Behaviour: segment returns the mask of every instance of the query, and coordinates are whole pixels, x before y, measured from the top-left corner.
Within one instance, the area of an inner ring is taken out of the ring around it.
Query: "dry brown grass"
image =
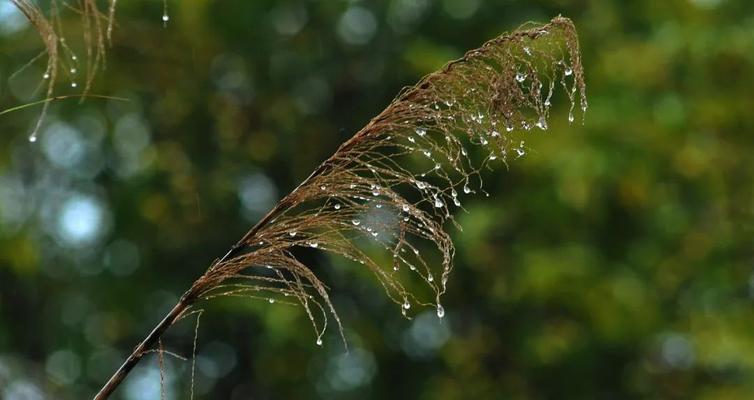
[[[440,298],[444,291],[453,265],[454,246],[445,227],[454,223],[453,212],[462,206],[462,197],[482,191],[480,170],[494,162],[505,163],[524,154],[526,149],[522,142],[512,139],[516,131],[535,129],[546,130],[552,96],[557,87],[563,88],[571,106],[586,110],[585,88],[575,28],[569,19],[559,17],[544,25],[530,25],[492,40],[404,90],[388,107],[341,147],[295,190],[283,198],[239,243],[229,257],[215,263],[194,284],[189,293],[190,299],[208,299],[224,296],[249,296],[274,301],[299,303],[310,318],[320,341],[327,325],[327,314],[332,315],[340,328],[340,321],[328,295],[328,288],[308,266],[295,255],[295,247],[307,247],[344,257],[369,270],[405,316],[415,305],[436,307],[439,317],[444,313]],[[410,280],[422,282],[433,293],[428,299],[406,289]],[[363,250],[376,244],[393,262],[387,265]],[[485,156],[481,162],[474,163],[468,145],[480,147]],[[436,254],[425,256],[423,246],[431,243]]]

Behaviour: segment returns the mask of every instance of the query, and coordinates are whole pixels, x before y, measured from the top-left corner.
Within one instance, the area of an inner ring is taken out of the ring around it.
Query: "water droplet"
[[[566,67],[564,71],[564,75],[567,76],[568,76],[572,75],[573,71],[572,68],[568,67]]]
[[[269,298],[268,300],[270,304],[272,304],[276,301],[272,298]]]
[[[569,112],[568,119],[569,122],[573,122],[574,120],[574,116],[572,112]]]
[[[453,199],[455,206],[460,207],[461,205],[461,203],[458,198],[454,197]]]
[[[74,61],[76,61],[78,59],[76,55],[74,55],[70,58]],[[64,38],[61,38],[61,42],[64,42]]]
[[[438,304],[436,308],[438,318],[443,318],[445,315],[445,311],[442,305]]]
[[[427,279],[429,281],[427,282],[432,282],[434,281],[434,277],[431,275],[429,275]]]
[[[526,47],[523,47],[524,52],[528,55],[531,55],[531,51],[530,48],[525,46]]]
[[[72,82],[71,85],[72,88],[76,88],[77,87],[77,83],[76,82]]]
[[[425,189],[426,188],[426,184],[424,182],[420,181],[416,181],[416,186],[421,190]]]
[[[376,189],[372,191],[372,195],[375,196],[379,196],[380,194],[379,190],[376,190]]]
[[[405,301],[402,306],[403,306],[403,308],[407,310],[410,309],[411,305],[408,301]]]
[[[323,343],[321,338],[317,338],[316,343],[318,346],[322,346]]]
[[[77,69],[75,68],[71,68],[70,71],[71,74],[75,74],[77,73]]]
[[[382,204],[376,204],[376,206],[375,207],[379,209],[380,208],[382,208]]]
[[[404,222],[408,222],[409,220],[409,218],[408,217],[404,217],[403,220]]]
[[[296,233],[298,232],[292,231],[290,233],[289,231],[289,236],[294,237],[298,234]]]
[[[434,207],[439,208],[443,207],[444,205],[444,204],[439,198],[435,198],[434,201]]]
[[[471,191],[470,186],[469,188],[468,184],[465,184],[463,188],[464,193],[469,194]]]
[[[36,142],[37,138],[36,133],[34,133],[29,136],[28,140],[33,143]]]
[[[407,204],[403,204],[402,206],[402,210],[405,212],[408,212],[410,208],[409,207]]]
[[[355,184],[351,184],[349,185],[350,189],[354,189],[356,186]]]
[[[354,219],[351,221],[354,226],[359,226],[361,222],[359,221],[361,220]]]
[[[162,21],[164,22],[168,22],[170,18],[169,15],[165,14],[162,17]]]
[[[516,81],[518,82],[522,82],[526,80],[527,76],[527,74],[519,72],[517,72],[515,76]]]
[[[421,128],[416,128],[415,132],[420,136],[422,136],[426,135],[426,131],[427,132],[425,128],[423,128],[419,127]]]
[[[488,144],[488,140],[484,138],[481,138],[481,143],[482,145],[486,145]]]
[[[491,136],[494,137],[499,137],[500,135],[501,134],[497,131],[492,131]]]
[[[461,154],[465,156],[468,154],[466,149],[465,148],[461,148]]]
[[[326,190],[326,186],[325,185],[321,185],[320,188],[323,192],[324,191]]]
[[[430,157],[431,159],[431,152],[427,150],[423,150],[423,154],[427,157]]]
[[[310,245],[309,246],[313,248],[316,248],[320,245],[316,242],[312,242],[308,244]]]
[[[545,100],[544,103],[545,106],[548,107],[551,105],[550,99],[549,98]]]
[[[341,207],[341,205],[339,204],[335,204],[334,207],[335,210],[339,210]]]
[[[374,237],[376,237],[380,234],[376,231],[372,231],[374,232],[371,232],[371,235]]]
[[[415,143],[415,138],[413,136],[409,136],[408,139],[411,143]]]
[[[497,156],[493,153],[491,153],[489,157],[490,160],[496,160],[497,158]]]
[[[545,117],[541,115],[537,123],[536,122],[536,126],[542,130],[547,130],[548,128],[547,122]]]
[[[50,78],[50,74],[49,73],[45,73],[43,76],[44,79],[48,79]]]

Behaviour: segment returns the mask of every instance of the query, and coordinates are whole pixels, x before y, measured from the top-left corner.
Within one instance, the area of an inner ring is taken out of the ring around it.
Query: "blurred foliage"
[[[226,301],[209,305],[199,327],[195,390],[200,398],[242,399],[341,398],[491,399],[496,398],[663,398],[746,399],[754,397],[754,122],[754,3],[747,0],[597,0],[485,1],[481,0],[303,1],[169,1],[170,22],[163,27],[161,1],[121,1],[106,71],[96,80],[94,93],[129,98],[128,102],[95,100],[57,102],[37,144],[26,141],[38,108],[0,116],[0,397],[8,399],[89,398],[189,285],[283,194],[289,191],[405,86],[490,38],[530,20],[545,21],[560,13],[573,19],[580,32],[590,105],[584,125],[568,125],[564,107],[555,111],[549,133],[532,132],[527,156],[485,176],[491,197],[466,200],[469,212],[458,215],[465,232],[456,232],[457,261],[444,302],[448,317],[438,322],[432,309],[418,310],[414,320],[405,321],[372,280],[355,276],[354,266],[340,259],[320,258],[318,271],[331,286],[352,350],[346,354],[334,331],[319,348],[306,318],[295,308],[244,301]],[[7,0],[0,3],[0,110],[39,99],[40,63],[14,74],[41,50],[39,40]],[[147,357],[117,393],[124,399],[160,398],[157,356]],[[188,398],[191,363],[168,358],[166,376],[168,398]],[[195,323],[189,319],[174,327],[163,341],[167,349],[189,356]]]

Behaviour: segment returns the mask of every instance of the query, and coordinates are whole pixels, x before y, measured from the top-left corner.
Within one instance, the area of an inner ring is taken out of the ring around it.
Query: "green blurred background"
[[[320,255],[318,273],[329,284],[352,350],[347,355],[333,328],[319,348],[307,317],[297,308],[243,301],[209,304],[199,327],[195,392],[199,399],[350,399],[655,398],[754,399],[754,56],[754,2],[747,0],[529,1],[435,0],[349,1],[169,1],[170,22],[163,27],[161,1],[119,1],[114,43],[93,92],[130,98],[129,102],[94,100],[56,102],[36,144],[26,141],[39,109],[28,109],[0,116],[0,399],[90,398],[130,351],[214,258],[221,256],[276,200],[289,191],[394,97],[398,90],[483,42],[526,21],[547,21],[560,13],[573,19],[580,33],[590,106],[584,125],[568,125],[566,104],[557,104],[548,133],[532,132],[526,142],[534,151],[485,177],[491,198],[471,198],[458,218],[465,232],[452,232],[457,245],[456,266],[444,298],[447,318],[438,321],[432,309],[418,310],[413,320],[404,320],[373,279],[353,279],[352,264]],[[12,76],[42,49],[38,37],[7,0],[0,1],[0,110],[40,98],[41,61]],[[115,399],[159,399],[158,358],[151,354],[127,379]],[[190,362],[166,360],[167,399],[189,398]],[[165,337],[166,349],[190,356],[195,322],[186,319]],[[69,12],[68,40],[78,39],[75,17]],[[75,93],[62,82],[58,93]]]

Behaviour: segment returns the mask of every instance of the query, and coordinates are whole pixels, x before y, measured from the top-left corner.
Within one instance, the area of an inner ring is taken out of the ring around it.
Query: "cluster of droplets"
[[[64,72],[69,76],[70,80],[69,85],[71,89],[79,89],[79,84],[76,78],[79,71],[79,60],[77,56],[66,41],[65,37],[61,36],[58,39],[65,59],[60,61]],[[161,20],[165,28],[170,20],[170,18],[168,11],[167,0],[163,0],[163,12]],[[47,70],[43,73],[42,78],[43,80],[48,81],[53,78],[53,69],[57,68],[57,65],[48,65]],[[38,138],[38,133],[36,129],[28,136],[28,141],[32,143],[36,142]],[[108,36],[109,37],[112,27],[112,21],[110,21],[107,28]],[[49,82],[50,86],[55,82]]]
[[[63,59],[59,60],[60,65],[70,79],[70,87],[74,89],[78,88],[77,78],[79,61],[77,56],[70,47],[66,43],[65,37],[60,37],[58,40],[63,51]],[[49,82],[53,77],[54,70],[57,70],[58,65],[49,64],[42,76],[42,81],[48,81],[46,85],[53,85],[55,82]],[[38,131],[36,128],[28,137],[29,142],[33,143],[37,141],[38,137]]]
[[[385,204],[389,203],[390,190],[377,183],[367,183],[363,185],[350,184],[348,189],[366,191],[372,198],[350,193],[351,198],[362,200],[367,204],[371,202],[375,208],[380,208]],[[435,233],[435,228],[420,222],[425,212],[413,207],[409,202],[393,203],[404,223],[416,218],[412,224],[418,228],[425,229],[431,233]],[[418,178],[413,181],[416,188],[430,197],[432,207],[436,209],[446,207],[440,189]],[[381,231],[370,225],[364,223],[361,217],[351,217],[347,221],[353,228],[377,239]],[[412,273],[420,273],[417,267],[404,256],[394,255],[393,271],[398,273],[401,264],[405,264]],[[407,312],[411,307],[411,302],[405,296],[400,308],[403,314],[408,317]],[[435,282],[435,276],[428,268],[425,273],[420,275],[431,285]],[[451,196],[455,205],[461,206],[456,189],[452,189]],[[430,132],[425,128],[419,128],[414,133],[420,137],[425,137]],[[443,291],[447,282],[447,273],[450,272],[446,269],[441,280]],[[421,257],[419,250],[410,246],[409,248],[417,258]],[[443,306],[437,306],[438,316],[442,318],[444,314]],[[353,258],[359,263],[364,264],[364,260]],[[400,253],[406,253],[406,248],[401,248]],[[385,238],[383,242],[391,242],[390,238]],[[438,162],[433,169],[438,170]],[[333,209],[341,209],[334,206]],[[390,228],[385,232],[391,232]]]

